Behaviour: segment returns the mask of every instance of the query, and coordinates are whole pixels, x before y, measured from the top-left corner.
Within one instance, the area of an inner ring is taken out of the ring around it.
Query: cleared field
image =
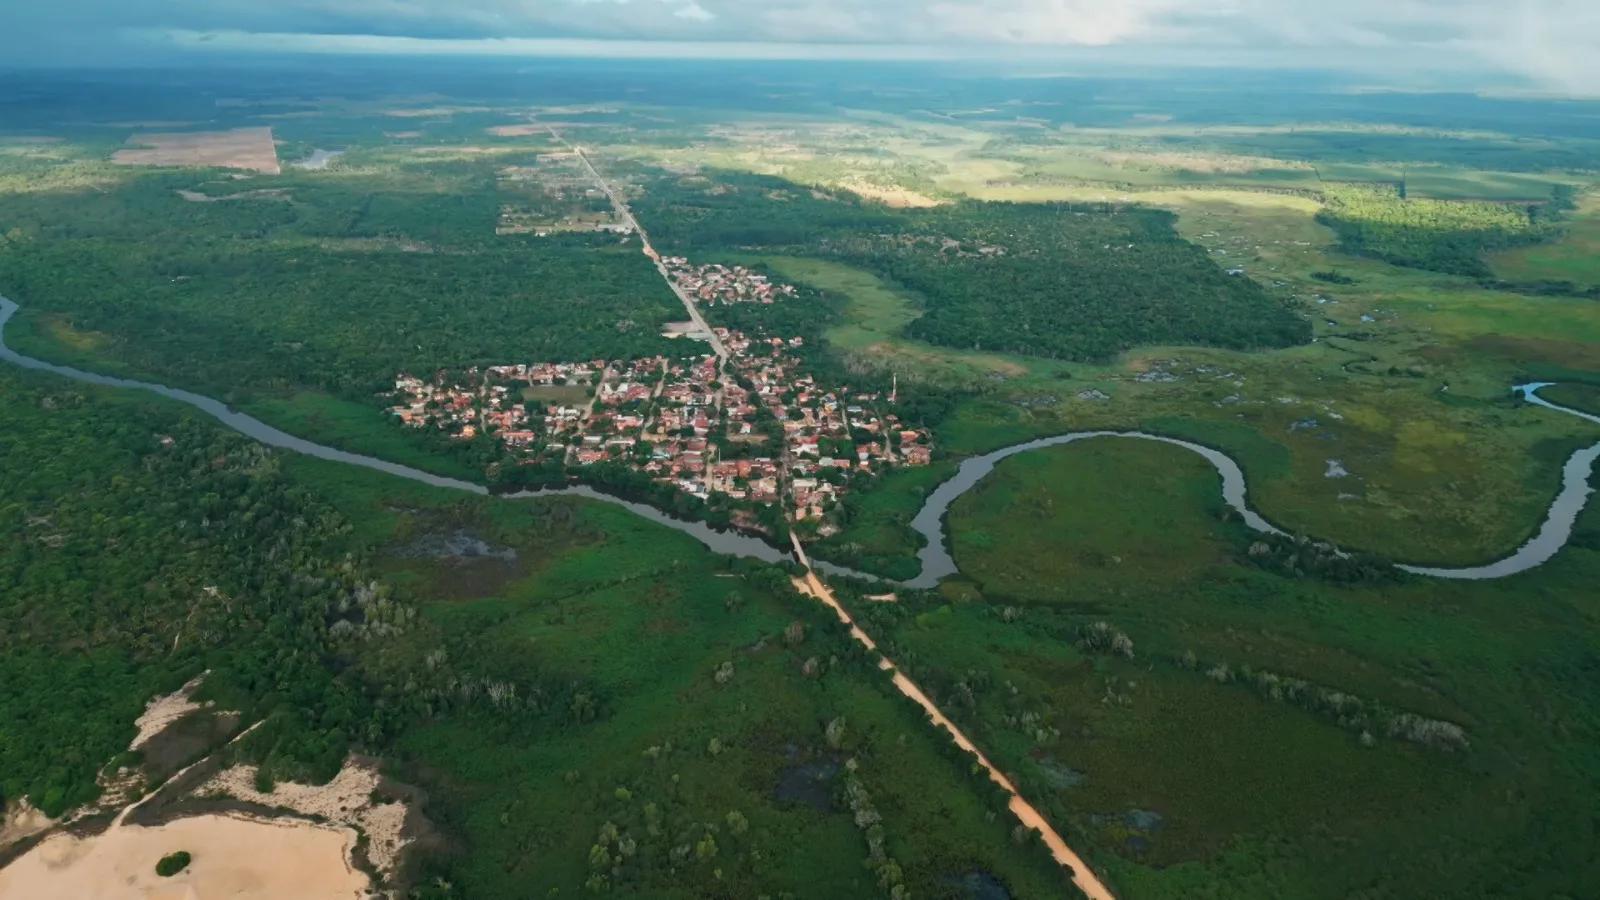
[[[271,174],[281,174],[271,127],[254,127],[210,132],[183,132],[135,134],[129,138],[125,147],[113,153],[111,160],[114,164],[133,166],[198,166],[245,169]]]
[[[531,386],[523,389],[522,393],[525,400],[529,400],[552,404],[578,405],[587,403],[592,395],[591,389],[587,386],[575,385],[553,385],[551,386]]]
[[[518,124],[495,126],[487,129],[489,134],[502,137],[525,136],[545,133],[547,129],[542,125],[530,123]]]
[[[827,338],[836,351],[866,366],[897,371],[900,375],[942,384],[966,384],[981,379],[1014,379],[1036,373],[1048,377],[1064,365],[1058,362],[1039,358],[956,350],[905,338],[902,330],[921,314],[915,299],[869,272],[848,265],[822,260],[766,255],[749,257],[749,261],[767,266],[784,279],[845,296],[848,301],[842,320],[827,329]]]
[[[1585,199],[1566,226],[1566,234],[1557,242],[1526,247],[1495,255],[1490,262],[1497,276],[1510,281],[1529,282],[1546,280],[1570,281],[1583,286],[1600,285],[1600,197],[1591,196]]]

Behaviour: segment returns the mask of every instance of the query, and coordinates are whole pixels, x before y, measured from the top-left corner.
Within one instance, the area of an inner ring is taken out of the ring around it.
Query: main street
[[[635,217],[626,203],[600,174],[580,147],[569,142],[552,127],[546,126],[552,137],[570,150],[582,164],[591,177],[610,200],[618,217],[638,235],[642,243],[644,254],[649,257],[668,286],[683,304],[689,317],[698,331],[706,336],[719,360],[719,375],[729,358],[729,353],[724,345],[702,316],[695,301],[672,278],[661,258],[650,242],[648,234]]]

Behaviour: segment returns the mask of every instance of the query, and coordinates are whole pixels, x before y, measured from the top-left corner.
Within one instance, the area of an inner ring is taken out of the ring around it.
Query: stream
[[[994,469],[996,463],[1015,454],[1092,438],[1113,437],[1161,442],[1185,448],[1209,460],[1221,476],[1223,498],[1254,531],[1277,534],[1286,533],[1249,508],[1244,474],[1235,460],[1220,451],[1179,439],[1139,432],[1091,431],[1064,434],[1016,444],[964,461],[954,476],[938,486],[927,498],[911,526],[928,541],[919,554],[921,573],[903,585],[910,588],[932,588],[943,578],[959,571],[945,540],[944,519],[952,503]],[[355,465],[437,487],[488,495],[487,486],[438,475],[373,457],[337,450],[281,431],[209,397],[164,385],[97,374],[26,357],[6,347],[3,328],[19,308],[13,301],[0,296],[0,358],[24,368],[44,371],[91,384],[147,390],[191,405],[233,429],[261,443],[336,462]],[[1563,469],[1563,484],[1538,532],[1514,554],[1487,565],[1464,568],[1436,568],[1400,565],[1401,570],[1424,576],[1452,579],[1494,579],[1526,571],[1549,561],[1567,542],[1592,490],[1588,480],[1600,453],[1600,443],[1574,453]],[[585,485],[503,494],[512,500],[541,496],[577,496],[618,505],[653,522],[688,534],[715,552],[779,563],[789,555],[756,537],[674,518],[651,506],[607,495]],[[1600,417],[1546,402],[1536,392],[1550,383],[1532,383],[1514,388],[1530,403],[1600,424]],[[815,567],[824,573],[876,581],[885,579],[819,561]]]

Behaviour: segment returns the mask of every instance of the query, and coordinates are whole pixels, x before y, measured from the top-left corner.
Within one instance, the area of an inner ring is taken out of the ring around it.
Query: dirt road
[[[580,147],[569,142],[553,128],[547,128],[552,137],[570,150],[582,164],[591,177],[610,200],[618,217],[635,231],[640,237],[645,255],[651,259],[662,278],[684,305],[688,315],[698,330],[706,334],[719,360],[719,368],[728,361],[729,352],[704,319],[693,299],[675,283],[656,250],[651,244],[647,233],[634,216],[624,200],[620,198],[592,164]]]
[[[894,670],[893,681],[900,692],[920,705],[935,724],[949,731],[958,747],[974,754],[993,780],[1011,795],[1008,807],[1024,826],[1038,830],[1055,860],[1072,871],[1074,883],[1092,900],[1114,900],[1113,895],[1086,864],[1065,842],[1038,810],[1020,796],[1016,788],[965,735],[956,725],[947,718],[916,684],[898,670],[887,657],[880,659],[880,669]],[[856,625],[848,613],[813,571],[798,539],[790,532],[797,558],[807,569],[806,577],[793,580],[797,589],[829,606],[848,627],[853,638],[870,650],[877,650],[875,642]]]

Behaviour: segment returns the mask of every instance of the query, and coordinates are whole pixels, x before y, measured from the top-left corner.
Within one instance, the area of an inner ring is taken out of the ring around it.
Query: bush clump
[[[175,875],[187,868],[191,861],[191,855],[186,851],[178,851],[159,860],[154,869],[159,877],[170,877]]]

